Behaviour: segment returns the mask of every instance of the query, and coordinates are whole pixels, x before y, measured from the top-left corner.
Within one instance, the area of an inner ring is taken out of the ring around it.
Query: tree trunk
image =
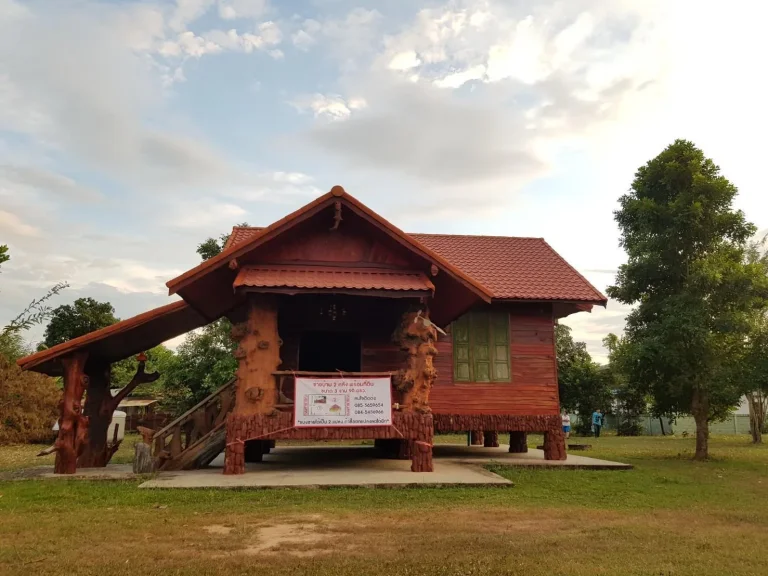
[[[77,459],[88,433],[88,420],[82,413],[82,400],[89,378],[83,373],[87,357],[86,352],[78,352],[61,359],[64,370],[63,378],[64,382],[63,398],[60,404],[61,409],[60,414],[59,431],[55,446],[56,450],[56,456],[54,472],[58,474],[75,474],[77,466]]]
[[[238,360],[236,398],[233,413],[239,415],[265,414],[274,413],[277,401],[277,383],[273,373],[281,363],[280,355],[280,338],[278,332],[277,304],[275,300],[269,296],[255,295],[250,298],[246,321],[233,325],[232,336],[239,344],[234,354]]]
[[[763,396],[760,391],[747,393],[750,424],[750,431],[753,443],[758,444],[762,444],[762,432],[765,421],[765,406]]]
[[[406,362],[406,368],[398,371],[393,378],[394,385],[402,395],[401,403],[403,410],[424,413],[429,413],[429,395],[437,374],[433,364],[433,357],[438,354],[434,343],[437,339],[437,332],[428,318],[428,311],[417,311],[404,314],[400,324],[393,335],[393,341],[400,346],[401,350],[407,353]]]
[[[77,462],[78,468],[103,467],[107,466],[107,437],[109,425],[111,421],[111,413],[105,413],[102,409],[110,396],[109,383],[109,365],[88,368],[87,372],[89,381],[86,393],[85,414],[88,419],[88,440]]]
[[[708,427],[709,413],[708,398],[705,392],[695,388],[693,395],[692,402],[692,412],[696,425],[696,445],[695,460],[704,460],[708,459],[708,446],[709,432]]]
[[[120,402],[132,392],[139,384],[156,381],[160,376],[159,372],[145,373],[146,357],[143,353],[137,356],[138,362],[137,371],[130,382],[113,397],[110,392],[109,386],[110,378],[110,364],[104,364],[87,367],[88,384],[85,411],[87,418],[87,440],[77,462],[78,467],[106,467],[117,449],[115,440],[110,447],[107,435],[113,414]]]

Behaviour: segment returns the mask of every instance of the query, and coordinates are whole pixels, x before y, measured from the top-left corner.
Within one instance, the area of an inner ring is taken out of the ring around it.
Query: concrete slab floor
[[[423,486],[436,485],[513,486],[512,482],[483,468],[484,464],[493,463],[520,466],[614,469],[632,468],[625,464],[572,455],[564,462],[545,461],[542,451],[532,450],[525,454],[509,454],[506,446],[491,448],[451,445],[435,445],[434,450],[434,471],[430,473],[414,473],[410,471],[410,461],[378,459],[371,446],[303,446],[277,447],[260,463],[247,463],[245,474],[228,476],[222,475],[223,455],[214,460],[210,469],[162,473],[140,485],[140,488],[265,488],[288,487],[332,487],[355,486],[386,487],[417,485]]]

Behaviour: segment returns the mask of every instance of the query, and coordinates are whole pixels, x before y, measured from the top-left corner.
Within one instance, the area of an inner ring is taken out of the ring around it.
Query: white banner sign
[[[372,426],[387,426],[392,424],[391,380],[389,377],[361,378],[308,378],[296,377],[295,382],[295,413],[294,426],[299,427],[313,427],[342,426],[349,427]]]

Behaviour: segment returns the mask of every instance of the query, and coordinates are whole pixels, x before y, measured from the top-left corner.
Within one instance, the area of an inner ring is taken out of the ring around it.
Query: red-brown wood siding
[[[440,336],[436,346],[439,354],[433,359],[438,376],[430,396],[430,404],[435,414],[504,414],[526,416],[559,414],[559,406],[554,339],[554,323],[550,307],[495,305],[506,309],[509,313],[511,382],[453,383],[452,335]],[[339,326],[350,330],[354,326],[360,330],[362,338],[362,370],[371,372],[396,371],[404,365],[404,353],[389,339],[399,313],[379,305],[364,315],[350,304],[349,325]],[[299,332],[301,328],[317,330],[315,315],[299,304],[299,300],[292,300],[289,317],[285,317],[281,331],[283,342],[281,349],[282,369],[297,369]]]
[[[430,395],[430,404],[434,413],[462,414],[550,415],[559,413],[559,404],[554,341],[554,323],[550,307],[535,307],[507,306],[510,316],[510,357],[512,377],[509,383],[453,383],[453,370],[452,340],[450,335],[440,338],[437,345],[438,355],[435,359],[438,375],[436,383]]]

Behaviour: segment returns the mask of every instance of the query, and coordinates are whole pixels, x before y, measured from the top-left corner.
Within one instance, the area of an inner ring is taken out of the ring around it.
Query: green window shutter
[[[504,311],[483,311],[467,313],[452,324],[454,368],[454,382],[511,382],[509,343],[509,315]]]
[[[465,315],[453,323],[451,330],[453,337],[454,377],[454,381],[471,381],[470,358],[469,319],[469,315]]]
[[[470,313],[471,334],[472,346],[471,346],[474,381],[481,382],[487,382],[491,381],[492,352],[492,345],[490,337],[490,314],[483,312]]]
[[[510,360],[509,325],[509,315],[504,311],[491,314],[491,336],[493,343],[493,368],[492,381],[510,381]]]

